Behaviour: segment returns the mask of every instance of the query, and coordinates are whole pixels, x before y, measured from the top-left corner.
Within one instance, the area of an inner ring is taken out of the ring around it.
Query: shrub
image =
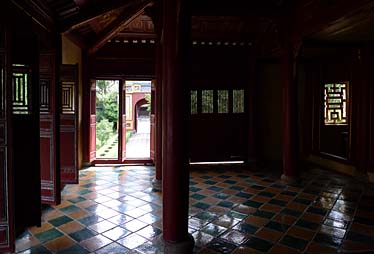
[[[113,134],[112,125],[107,119],[102,119],[101,121],[97,122],[96,131],[96,148],[97,150],[101,148],[102,146],[106,144],[109,139]]]

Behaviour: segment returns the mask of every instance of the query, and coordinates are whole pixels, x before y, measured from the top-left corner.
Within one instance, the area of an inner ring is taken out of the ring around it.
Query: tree
[[[115,89],[115,81],[97,80],[96,107],[96,111],[97,123],[105,119],[112,123],[113,129],[117,129],[118,113],[118,90]]]

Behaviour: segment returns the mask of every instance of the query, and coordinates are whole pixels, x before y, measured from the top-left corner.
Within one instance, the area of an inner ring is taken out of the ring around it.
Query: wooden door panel
[[[154,161],[155,157],[155,115],[153,114],[151,114],[150,119],[150,159]]]
[[[39,54],[37,51],[28,52],[24,47],[24,41],[27,40],[30,44],[31,48],[36,48],[36,37],[30,35],[24,37],[22,36],[14,38],[12,57],[18,61],[12,64],[11,73],[12,80],[11,85],[12,119],[12,140],[14,179],[15,229],[17,233],[23,232],[26,227],[41,225],[41,199],[40,166],[40,134],[39,101],[40,91],[39,86],[38,63]]]
[[[41,181],[41,197],[42,203],[55,205],[59,204],[61,199],[60,186],[60,168],[57,164],[59,153],[56,137],[57,130],[56,117],[56,73],[55,64],[56,58],[54,52],[44,52],[40,54],[39,66],[40,80],[40,159]]]
[[[96,80],[91,80],[90,97],[90,162],[93,162],[96,158]]]
[[[121,147],[122,151],[121,156],[122,161],[124,161],[126,158],[126,87],[124,82],[122,81],[120,81],[120,100],[122,103],[121,111],[120,115],[121,119],[121,133],[119,133],[119,134],[121,138]]]
[[[78,65],[61,65],[60,84],[61,99],[60,118],[60,154],[61,176],[61,182],[65,184],[68,183],[78,183],[78,159],[77,157],[78,149],[77,125],[78,119],[77,91]]]
[[[10,98],[10,90],[11,92],[10,82],[11,81],[5,78],[10,76],[9,69],[6,65],[6,51],[0,47],[0,163],[0,236],[0,252],[14,252],[14,213],[12,209],[13,205],[12,203],[13,195],[11,191],[12,168],[12,164],[10,163],[11,153],[8,149],[11,142],[9,127],[10,110],[7,110],[10,104],[10,100],[6,100],[6,98]],[[0,27],[1,38],[4,38],[4,30]],[[6,44],[1,40],[0,45]],[[3,74],[7,73],[7,75]]]
[[[155,96],[156,84],[156,80],[152,80],[151,85],[151,106],[150,125],[150,157],[154,162],[155,156],[155,100],[156,102]]]

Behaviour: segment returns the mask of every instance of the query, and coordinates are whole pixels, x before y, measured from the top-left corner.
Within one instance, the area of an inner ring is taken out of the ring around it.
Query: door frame
[[[99,159],[95,158],[91,163],[94,165],[117,164],[134,165],[132,164],[139,165],[153,165],[154,161],[151,157],[147,158],[129,158],[123,157],[122,152],[123,136],[125,135],[122,130],[123,120],[123,116],[126,112],[126,103],[125,101],[126,97],[124,96],[126,81],[152,81],[152,77],[130,77],[132,76],[127,77],[109,76],[97,76],[89,78],[92,80],[119,80],[119,95],[118,126],[118,159]],[[90,135],[89,139],[93,138]],[[92,112],[87,112],[90,114]]]

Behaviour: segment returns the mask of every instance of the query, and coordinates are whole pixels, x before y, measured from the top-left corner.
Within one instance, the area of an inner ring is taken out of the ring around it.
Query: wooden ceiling
[[[43,6],[45,11],[55,20],[59,31],[63,33],[82,47],[93,53],[110,40],[151,39],[156,38],[153,22],[146,14],[144,10],[153,5],[154,0],[31,0]],[[231,0],[229,5],[227,1],[219,0],[191,0],[192,12],[192,35],[195,40],[223,40],[228,39],[246,41],[254,41],[272,22],[291,8],[294,0],[267,0],[255,1]]]
[[[316,0],[260,0],[256,1],[242,0],[189,0],[191,4],[192,20],[192,40],[199,41],[223,41],[228,40],[246,43],[255,43],[261,41],[261,38],[277,38],[279,30],[278,25],[288,19],[289,25],[294,26],[297,31],[302,34],[313,26],[313,18],[321,14],[321,20],[326,17],[326,23],[329,17],[320,12],[338,7],[349,9],[349,4],[344,5],[344,3],[356,2],[365,3],[371,1],[365,0],[349,1],[345,0],[341,3],[335,0],[324,1]],[[114,40],[119,41],[138,40],[154,40],[156,37],[154,25],[146,10],[152,7],[158,0],[17,0],[26,4],[32,2],[39,6],[55,24],[59,32],[63,33],[83,48],[87,49],[89,53],[94,53],[108,42]],[[312,39],[334,39],[345,40],[351,38],[368,37],[367,32],[374,26],[373,9],[367,8],[360,14],[341,20],[337,23],[324,28],[314,33]],[[300,20],[300,24],[294,21],[290,22],[291,19]],[[302,24],[307,24],[306,29]],[[273,33],[269,37],[268,33]],[[374,40],[374,35],[370,35]]]
[[[329,26],[322,30],[307,37],[307,40],[313,41],[334,43],[339,42],[352,43],[359,42],[374,41],[374,6],[367,8],[363,9],[351,14],[350,16],[342,18],[337,20]]]

